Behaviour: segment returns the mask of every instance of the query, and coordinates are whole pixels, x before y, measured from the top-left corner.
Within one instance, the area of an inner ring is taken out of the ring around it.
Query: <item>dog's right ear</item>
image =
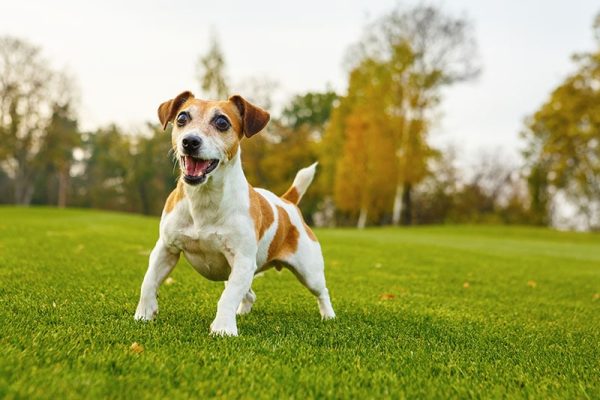
[[[158,111],[158,116],[161,124],[164,130],[166,130],[168,123],[172,121],[183,104],[189,99],[195,97],[190,91],[186,91],[181,93],[173,99],[164,102],[159,106]]]

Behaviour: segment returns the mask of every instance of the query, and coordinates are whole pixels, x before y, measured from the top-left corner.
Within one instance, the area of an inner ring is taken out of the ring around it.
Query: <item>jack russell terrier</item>
[[[233,336],[238,334],[236,314],[247,314],[257,298],[251,288],[254,275],[275,266],[279,269],[284,265],[316,296],[322,319],[335,318],[324,276],[324,263],[320,245],[311,229],[306,225],[297,205],[313,179],[316,163],[299,171],[288,191],[280,197],[269,191],[252,187],[245,178],[240,157],[240,142],[244,136],[249,138],[262,130],[269,121],[269,113],[236,95],[225,101],[207,101],[194,98],[193,94],[186,91],[159,106],[158,115],[164,130],[173,121],[172,144],[182,172],[177,187],[168,197],[161,217],[159,238],[149,258],[149,265],[141,287],[141,295],[134,318],[138,320],[152,320],[158,312],[157,293],[159,287],[175,266],[182,252],[191,265],[202,275],[210,280],[225,281],[225,288],[218,302],[216,316],[210,327],[211,334]]]

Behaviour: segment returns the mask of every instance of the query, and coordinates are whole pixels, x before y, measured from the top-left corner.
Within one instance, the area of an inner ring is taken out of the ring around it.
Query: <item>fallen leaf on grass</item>
[[[391,300],[395,298],[396,297],[394,294],[386,293],[385,293],[380,295],[380,300]]]
[[[133,352],[138,354],[143,352],[144,351],[144,347],[136,342],[135,342],[130,346],[130,350]]]
[[[463,288],[464,288],[466,289],[470,287],[470,286],[469,282],[466,282],[466,280],[463,284]]]
[[[532,287],[530,288],[534,288],[538,285],[537,284],[534,280],[530,280],[527,282],[527,286]]]
[[[176,282],[173,278],[169,277],[165,280],[164,284],[165,283],[167,285],[171,285],[175,283]]]
[[[592,297],[593,300],[599,300],[600,298],[600,293],[595,293]]]

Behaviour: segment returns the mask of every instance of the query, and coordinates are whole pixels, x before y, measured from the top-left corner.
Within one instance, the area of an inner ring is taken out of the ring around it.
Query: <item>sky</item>
[[[348,72],[343,63],[347,48],[359,39],[366,23],[399,4],[415,5],[416,1],[366,0],[324,0],[282,1],[272,0],[234,1],[152,1],[0,0],[0,34],[21,37],[41,47],[46,58],[53,67],[68,70],[75,79],[80,93],[79,116],[82,129],[91,129],[114,122],[131,132],[139,131],[147,121],[156,121],[156,106],[187,88],[199,93],[199,84],[195,77],[195,67],[199,56],[207,51],[212,33],[216,33],[227,62],[227,74],[234,88],[244,88],[243,81],[267,78],[278,83],[274,98],[277,109],[294,94],[332,88],[343,94],[346,88]],[[483,71],[477,80],[452,86],[445,90],[437,121],[432,132],[432,142],[438,146],[455,145],[462,162],[469,162],[484,154],[499,155],[516,161],[522,144],[519,138],[524,118],[534,112],[547,98],[549,94],[574,68],[571,58],[573,53],[593,50],[594,43],[591,25],[600,5],[597,0],[454,0],[433,2],[451,14],[465,16],[472,21]]]

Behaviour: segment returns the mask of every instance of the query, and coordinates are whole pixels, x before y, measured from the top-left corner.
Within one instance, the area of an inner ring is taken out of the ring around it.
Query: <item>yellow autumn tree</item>
[[[399,171],[393,210],[393,223],[411,224],[412,220],[412,190],[426,177],[429,158],[434,154],[427,141],[429,122],[441,98],[442,89],[455,83],[471,79],[477,75],[479,70],[476,45],[469,21],[462,17],[455,17],[432,5],[422,3],[415,6],[401,6],[382,16],[366,27],[363,37],[351,50],[348,57],[351,65],[356,65],[367,59],[375,60],[386,67],[389,76],[382,94],[390,97],[384,109],[388,114],[397,117],[398,123],[395,130]]]
[[[388,74],[384,66],[371,60],[367,60],[351,72],[348,93],[341,101],[332,121],[328,133],[329,146],[335,141],[342,143],[337,150],[339,154],[335,165],[334,180],[334,199],[339,209],[359,218],[356,225],[363,227],[370,221],[379,221],[386,211],[390,210],[393,200],[397,170],[397,164],[395,155],[396,139],[393,127],[397,121],[394,116],[386,113],[387,96],[384,89],[387,84]]]

